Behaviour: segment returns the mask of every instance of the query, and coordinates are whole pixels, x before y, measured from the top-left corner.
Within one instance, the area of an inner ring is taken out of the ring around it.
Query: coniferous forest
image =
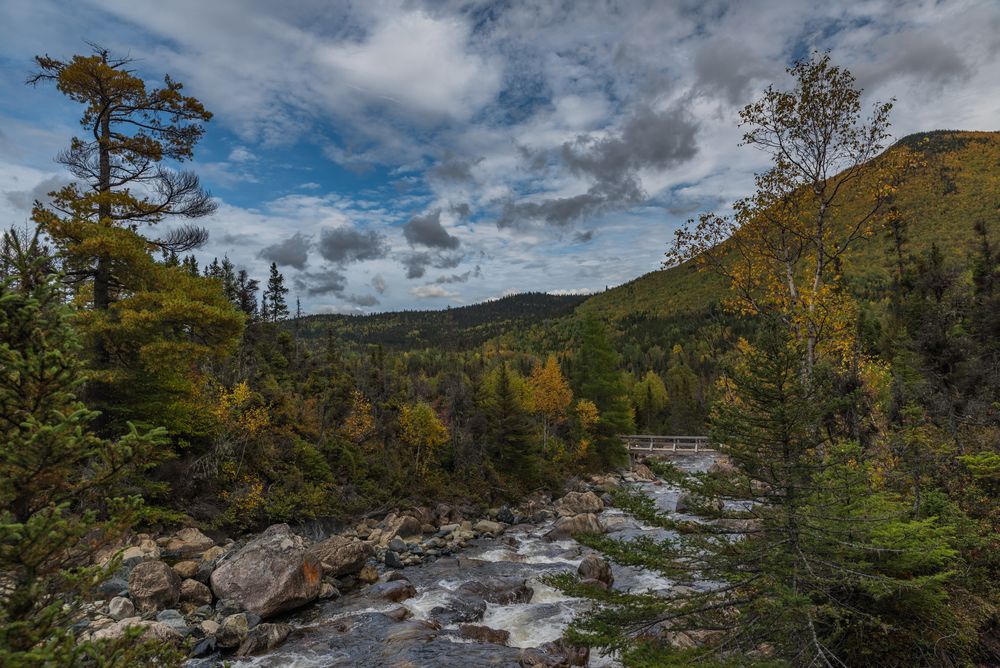
[[[822,50],[792,60],[783,79],[759,88],[735,119],[743,152],[758,151],[768,162],[741,197],[695,214],[666,247],[663,269],[591,295],[524,292],[448,309],[329,315],[303,310],[306,293],[275,260],[264,274],[204,252],[219,205],[197,173],[200,145],[213,130],[213,112],[165,71],[155,84],[126,52],[95,46],[74,55],[53,44],[60,56],[37,55],[23,94],[57,91],[78,117],[76,135],[53,157],[70,179],[34,202],[28,226],[9,220],[0,251],[0,666],[209,666],[259,655],[286,666],[307,655],[331,665],[918,666],[996,666],[1000,658],[1000,133],[943,130],[893,137],[894,100],[871,103],[850,71]],[[628,455],[622,435],[707,436],[715,452],[703,461]],[[570,605],[552,639],[519,640],[538,619],[500,624],[504,605],[540,605]],[[496,566],[509,561],[542,569],[527,575]]]

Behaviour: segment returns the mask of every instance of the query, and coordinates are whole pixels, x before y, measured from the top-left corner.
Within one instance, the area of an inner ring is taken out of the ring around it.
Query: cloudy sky
[[[151,81],[168,72],[216,114],[191,164],[220,203],[217,213],[203,222],[212,234],[199,259],[225,255],[263,279],[268,263],[276,261],[308,312],[434,308],[474,302],[516,291],[586,292],[621,283],[658,267],[674,228],[700,210],[717,209],[747,193],[766,156],[738,145],[737,110],[770,82],[785,83],[784,66],[817,48],[853,70],[870,99],[898,98],[893,118],[895,136],[935,128],[1000,130],[1000,3],[995,0],[920,2],[594,0],[478,1],[322,0],[0,0],[0,221],[27,222],[32,201],[67,179],[52,159],[78,130],[79,109],[51,88],[24,86],[35,53],[64,58],[87,51],[86,39],[134,57],[137,70]]]

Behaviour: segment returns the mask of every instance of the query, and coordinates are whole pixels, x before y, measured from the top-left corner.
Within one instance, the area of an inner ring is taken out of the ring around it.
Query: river
[[[231,663],[237,667],[297,668],[344,667],[374,668],[384,666],[475,668],[479,666],[520,666],[522,650],[558,640],[574,617],[588,609],[588,601],[569,597],[538,581],[543,575],[575,570],[589,550],[571,539],[551,542],[542,537],[551,525],[519,525],[512,526],[501,537],[476,539],[459,555],[405,568],[401,574],[415,586],[416,595],[397,603],[373,598],[370,587],[364,587],[333,601],[320,603],[285,620],[297,628],[285,644],[265,655]],[[459,634],[460,613],[455,598],[463,584],[492,581],[496,578],[525,579],[532,592],[513,602],[487,603],[481,619],[472,623],[508,632],[507,646],[466,639]],[[615,589],[660,592],[676,585],[709,586],[704,583],[679,583],[633,568],[613,565]],[[663,538],[667,532],[641,524],[621,510],[607,508],[600,516],[610,536],[625,539],[645,535]],[[636,483],[637,487],[654,499],[661,510],[673,512],[680,490],[665,483]],[[713,460],[712,455],[689,455],[674,461],[685,470],[705,470]],[[613,658],[592,653],[587,666],[617,666]]]

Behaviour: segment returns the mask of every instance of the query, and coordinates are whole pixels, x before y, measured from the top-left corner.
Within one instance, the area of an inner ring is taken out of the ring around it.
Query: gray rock
[[[396,552],[389,549],[385,554],[384,561],[387,567],[396,569],[405,567],[405,565]]]
[[[505,529],[504,525],[498,522],[487,520],[480,520],[472,527],[478,532],[487,534],[494,537],[501,535]]]
[[[250,628],[246,613],[238,613],[225,618],[216,632],[215,636],[220,647],[227,648],[232,648],[239,647],[249,634]]]
[[[216,602],[215,607],[216,613],[222,617],[226,617],[243,611],[244,610],[243,606],[234,600],[228,599],[221,599]]]
[[[362,568],[367,560],[374,555],[374,549],[372,545],[358,539],[339,536],[333,536],[310,547],[307,553],[321,563],[325,575],[334,577],[357,572]]]
[[[250,630],[246,637],[240,645],[236,657],[244,657],[275,648],[287,639],[292,630],[291,626],[287,624],[264,623]]]
[[[319,593],[322,568],[317,558],[307,552],[305,541],[284,524],[271,526],[259,536],[234,553],[230,554],[211,575],[211,588],[217,598],[234,600],[247,610],[266,617],[299,607],[316,599]]]
[[[374,584],[366,591],[371,598],[399,602],[416,596],[416,588],[407,580],[401,579],[388,582]]]
[[[189,656],[193,658],[198,658],[208,656],[217,651],[217,641],[215,637],[210,635],[197,643],[190,652]]]
[[[174,570],[161,561],[146,561],[137,565],[130,574],[128,584],[131,597],[139,611],[146,613],[173,607],[179,602],[181,579]]]
[[[135,607],[131,600],[125,597],[115,596],[109,603],[109,616],[113,619],[117,621],[134,616],[135,612]]]
[[[545,534],[545,538],[549,540],[561,540],[569,538],[578,533],[604,533],[604,528],[597,516],[591,513],[585,513],[570,517],[562,517],[555,522],[552,528]]]
[[[185,528],[180,530],[164,544],[163,549],[166,553],[182,557],[200,556],[204,552],[215,545],[214,541],[206,536],[196,528]]]
[[[581,578],[585,580],[590,579],[602,582],[609,587],[613,586],[614,578],[611,567],[605,559],[593,554],[588,554],[581,562],[578,568],[578,573]]]
[[[559,513],[564,516],[572,516],[587,513],[598,513],[603,510],[604,505],[600,498],[593,492],[588,491],[586,492],[570,492],[556,503],[556,507]]]
[[[156,621],[164,624],[172,629],[182,636],[188,635],[190,631],[185,621],[184,617],[179,611],[172,609],[167,609],[158,613],[156,617]]]
[[[402,539],[397,536],[392,538],[387,545],[388,549],[398,553],[406,552],[407,548],[407,544]]]

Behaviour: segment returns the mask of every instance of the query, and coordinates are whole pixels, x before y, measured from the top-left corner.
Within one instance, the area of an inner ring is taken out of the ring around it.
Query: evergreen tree
[[[289,290],[284,284],[284,276],[278,271],[276,263],[271,263],[268,282],[262,298],[262,312],[264,319],[274,323],[287,319],[289,312],[285,297]]]
[[[611,345],[605,325],[593,315],[587,315],[581,326],[579,346],[577,351],[576,380],[578,395],[594,402],[601,415],[595,434],[596,454],[602,467],[623,461],[625,456],[624,448],[618,436],[634,431],[634,423],[628,394],[619,365],[619,356]]]
[[[673,347],[666,377],[666,388],[669,396],[670,430],[676,434],[704,434],[704,416],[698,399],[699,383],[697,375],[687,363],[682,347],[678,344]]]
[[[636,408],[636,414],[641,420],[645,433],[652,434],[656,432],[660,424],[660,414],[667,406],[669,402],[669,394],[663,381],[658,374],[651,370],[632,388],[633,403]],[[681,431],[674,429],[673,434],[684,434],[695,433],[688,431]]]
[[[237,275],[236,282],[236,305],[248,318],[251,322],[257,319],[258,312],[256,295],[259,288],[258,280],[250,278],[245,269],[240,269]]]
[[[88,428],[96,415],[75,398],[84,380],[77,339],[70,325],[71,314],[61,301],[58,284],[46,271],[36,242],[25,246],[8,234],[18,260],[17,279],[0,281],[0,432],[0,570],[3,574],[3,591],[0,595],[0,666],[101,666],[172,665],[181,659],[167,645],[136,643],[134,633],[119,642],[77,642],[72,626],[82,614],[82,605],[98,583],[109,577],[119,563],[117,559],[104,566],[88,566],[93,549],[115,539],[136,519],[141,507],[138,499],[104,499],[131,464],[145,459],[163,440],[162,429],[140,433],[133,426],[123,438],[113,441],[98,438]]]
[[[487,399],[485,408],[487,413],[489,446],[492,458],[498,466],[500,472],[514,485],[522,484],[530,486],[535,482],[537,473],[537,454],[535,450],[531,421],[516,394],[506,365],[502,365],[499,370],[496,383],[491,396]]]

